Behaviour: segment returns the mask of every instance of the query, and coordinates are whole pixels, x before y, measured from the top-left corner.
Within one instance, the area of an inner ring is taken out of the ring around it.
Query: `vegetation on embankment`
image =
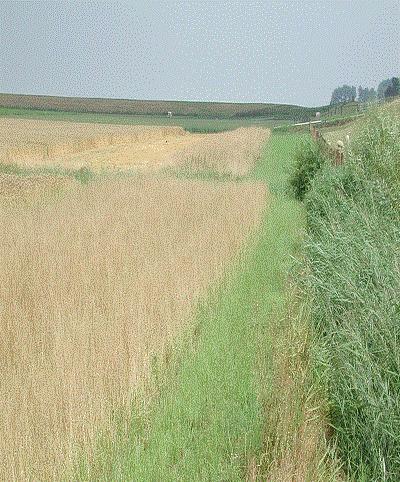
[[[339,455],[350,478],[357,480],[397,480],[400,472],[400,312],[399,306],[400,280],[399,260],[400,256],[400,122],[384,111],[370,117],[359,137],[351,144],[344,166],[334,167],[326,162],[316,174],[305,197],[307,216],[307,234],[305,246],[304,292],[311,304],[311,319],[317,335],[312,347],[316,379],[325,389],[329,404],[329,421],[333,429]]]
[[[254,179],[268,182],[271,197],[265,209],[264,221],[240,260],[217,292],[202,303],[198,311],[193,334],[188,341],[177,344],[167,366],[156,370],[153,377],[158,394],[150,404],[134,403],[132,422],[127,431],[121,429],[114,441],[100,439],[96,456],[89,461],[82,459],[75,475],[78,479],[115,480],[241,480],[246,477],[254,479],[278,469],[281,463],[270,460],[265,452],[266,445],[270,454],[283,456],[283,448],[287,453],[302,455],[288,439],[281,440],[282,419],[291,419],[289,425],[293,435],[308,424],[309,412],[303,410],[303,419],[297,415],[310,400],[307,384],[299,385],[299,397],[292,401],[292,409],[298,409],[295,415],[288,414],[275,389],[279,385],[276,360],[281,366],[293,349],[281,343],[276,351],[276,338],[295,340],[299,329],[299,323],[281,323],[292,294],[288,288],[288,276],[292,262],[291,255],[299,244],[304,226],[303,207],[287,195],[287,177],[300,137],[287,136],[272,136],[264,155],[252,173]],[[289,470],[293,474],[306,473],[313,463],[312,474],[323,473],[322,453],[320,444],[314,440],[308,446],[312,461],[302,473],[295,462]],[[270,420],[275,419],[275,426],[264,423],[267,411]]]

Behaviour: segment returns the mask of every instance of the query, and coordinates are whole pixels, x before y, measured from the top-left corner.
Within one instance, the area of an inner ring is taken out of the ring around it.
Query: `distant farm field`
[[[86,113],[111,114],[146,115],[159,115],[166,116],[169,111],[174,115],[181,116],[219,118],[241,118],[262,117],[272,119],[299,119],[315,114],[315,109],[301,106],[286,104],[249,103],[209,102],[142,100],[83,98],[9,94],[0,94],[0,107],[9,108]],[[324,111],[325,107],[319,107],[318,111]]]
[[[0,107],[0,118],[5,117],[57,121],[61,121],[108,124],[130,125],[173,126],[179,126],[190,132],[199,133],[210,133],[231,130],[241,127],[260,126],[258,127],[270,128],[279,125],[285,125],[293,121],[288,119],[272,118],[266,116],[231,118],[226,118],[186,115],[173,115],[170,119],[164,114],[144,115],[96,113],[88,113],[57,111],[52,111],[17,108],[8,108]]]

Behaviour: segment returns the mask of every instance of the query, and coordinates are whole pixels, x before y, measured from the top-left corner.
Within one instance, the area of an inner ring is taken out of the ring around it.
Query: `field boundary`
[[[338,144],[336,147],[332,146],[324,137],[320,131],[315,125],[310,123],[310,130],[311,136],[315,142],[319,144],[324,152],[331,159],[332,165],[337,166],[344,164],[344,146]]]

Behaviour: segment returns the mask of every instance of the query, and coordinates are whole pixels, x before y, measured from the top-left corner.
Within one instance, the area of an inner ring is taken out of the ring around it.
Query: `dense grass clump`
[[[303,144],[296,154],[295,159],[294,169],[290,178],[289,183],[295,197],[299,200],[303,200],[305,195],[309,189],[311,182],[320,168],[321,168],[324,163],[324,158],[319,145],[309,140]]]
[[[313,301],[312,315],[319,337],[317,372],[325,384],[330,402],[330,421],[335,430],[339,452],[351,476],[359,480],[397,480],[400,473],[400,221],[399,203],[400,199],[400,123],[393,118],[381,115],[370,119],[364,130],[350,150],[346,164],[339,168],[324,166],[313,182],[306,198],[308,233],[306,252],[309,265],[306,271],[307,287]]]

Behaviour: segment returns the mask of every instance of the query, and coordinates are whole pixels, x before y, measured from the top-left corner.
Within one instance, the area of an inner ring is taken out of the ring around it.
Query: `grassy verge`
[[[314,357],[317,367],[316,375],[321,379],[329,399],[329,419],[334,429],[339,454],[350,477],[356,480],[399,480],[400,466],[400,325],[399,295],[400,291],[400,217],[399,213],[400,163],[400,125],[398,120],[385,113],[373,115],[349,150],[345,165],[334,168],[327,163],[316,176],[306,197],[308,235],[306,245],[305,286],[306,294],[312,301],[311,316],[317,335],[314,345]]]
[[[267,162],[259,164],[256,175],[268,179],[277,211],[271,211],[273,226],[283,226],[282,230],[272,230],[268,243],[275,244],[275,250],[269,261],[278,254],[278,262],[284,269],[285,277],[274,276],[265,294],[272,297],[268,301],[262,300],[271,309],[263,315],[263,328],[258,337],[258,355],[259,396],[263,403],[264,419],[263,449],[261,456],[250,465],[251,480],[291,481],[335,481],[339,479],[339,468],[335,458],[334,450],[327,447],[326,437],[327,427],[325,402],[319,386],[313,378],[310,352],[314,342],[314,332],[310,324],[309,303],[304,301],[298,287],[299,261],[290,260],[291,255],[301,256],[302,250],[302,235],[293,236],[294,230],[303,230],[305,225],[304,210],[288,193],[290,175],[303,147],[308,144],[308,135],[274,135],[266,153]],[[288,231],[286,223],[294,223]],[[275,223],[274,214],[280,219]],[[263,248],[268,251],[267,245]]]
[[[128,428],[122,429],[113,441],[105,439],[99,442],[97,453],[89,463],[83,461],[74,477],[80,479],[113,480],[230,480],[256,479],[272,472],[272,462],[268,454],[278,457],[296,449],[281,439],[283,434],[279,432],[282,416],[292,419],[291,413],[283,414],[279,394],[275,393],[278,383],[275,360],[284,361],[289,349],[282,344],[283,335],[293,339],[300,333],[298,323],[278,323],[286,317],[288,298],[291,294],[287,286],[288,275],[292,262],[291,255],[301,238],[304,225],[303,209],[299,203],[286,195],[286,183],[295,150],[300,140],[299,136],[272,136],[264,155],[252,174],[253,178],[268,182],[271,194],[262,225],[234,270],[216,293],[200,306],[195,323],[194,338],[176,347],[167,366],[156,370],[153,377],[158,393],[149,406],[134,404],[132,420]],[[297,391],[302,393],[292,405],[294,410],[308,398],[300,384]],[[269,420],[274,419],[277,423],[266,428],[265,418],[268,410]],[[314,469],[320,472],[320,459],[313,457]],[[300,473],[297,466],[287,469],[293,475]],[[298,431],[301,424],[295,423],[290,425],[293,431]],[[277,337],[281,340],[280,349],[274,349]],[[290,331],[283,334],[283,326]],[[277,463],[274,470],[282,465]]]

